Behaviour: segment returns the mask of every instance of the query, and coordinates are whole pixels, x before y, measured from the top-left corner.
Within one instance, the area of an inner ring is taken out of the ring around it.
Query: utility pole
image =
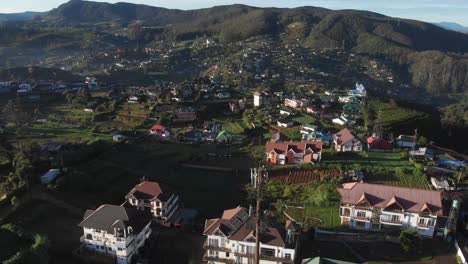
[[[255,250],[254,263],[256,264],[260,264],[260,235],[261,213],[261,201],[263,196],[262,191],[262,185],[265,171],[265,167],[263,166],[259,166],[259,167],[256,179],[256,205],[255,238],[256,238],[255,245]]]

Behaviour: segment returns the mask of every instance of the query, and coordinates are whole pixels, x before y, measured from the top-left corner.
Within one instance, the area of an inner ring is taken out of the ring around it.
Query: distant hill
[[[36,16],[41,15],[45,15],[48,13],[46,12],[33,12],[27,11],[29,12],[17,13],[12,13],[0,14],[0,22],[5,21],[26,21],[31,20]]]
[[[445,29],[450,30],[466,33],[468,33],[468,27],[466,27],[457,23],[453,22],[441,22],[439,23],[433,23],[436,25]]]
[[[221,41],[228,42],[238,41],[261,35],[270,35],[278,37],[279,42],[282,38],[299,39],[308,49],[344,49],[353,52],[388,58],[407,67],[412,77],[413,85],[425,88],[434,93],[440,93],[468,91],[468,56],[462,54],[468,54],[468,35],[450,30],[428,23],[413,20],[394,18],[371,12],[354,10],[341,10],[337,11],[313,7],[289,8],[260,8],[242,5],[217,6],[210,8],[184,11],[136,4],[124,3],[111,4],[107,3],[73,0],[52,10],[45,16],[46,20],[57,25],[71,25],[75,24],[109,22],[121,23],[125,27],[137,24],[161,27],[163,37],[173,40],[185,40],[205,35],[219,38]]]

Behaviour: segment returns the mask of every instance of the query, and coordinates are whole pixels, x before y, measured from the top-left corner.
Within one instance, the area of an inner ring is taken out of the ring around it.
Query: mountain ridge
[[[227,5],[191,10],[170,9],[130,3],[118,3],[114,4],[99,2],[73,0],[50,11],[42,18],[49,23],[67,26],[79,24],[117,23],[117,27],[132,29],[142,26],[156,27],[162,37],[172,41],[187,40],[202,36],[216,37],[222,42],[235,42],[258,36],[269,35],[276,37],[280,40],[289,38],[299,41],[304,47],[312,49],[341,49],[373,56],[385,57],[408,68],[414,86],[425,88],[435,93],[457,92],[468,91],[468,34],[448,30],[433,24],[409,19],[395,18],[372,12],[356,10],[332,10],[316,7],[280,8],[263,8],[244,5]],[[292,25],[300,29],[291,30]]]

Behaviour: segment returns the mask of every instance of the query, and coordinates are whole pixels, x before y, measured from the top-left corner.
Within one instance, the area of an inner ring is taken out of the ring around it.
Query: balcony
[[[280,257],[276,257],[267,255],[260,255],[260,259],[262,260],[266,260],[271,261],[283,263],[292,264],[295,262],[291,259],[284,258]]]
[[[227,248],[219,246],[220,245],[215,245],[211,244],[211,245],[207,242],[209,241],[205,241],[204,245],[203,243],[203,248],[207,250],[221,251],[224,252],[231,252],[231,250]]]
[[[281,257],[277,257],[269,255],[264,254],[260,254],[260,259],[262,260],[266,260],[276,262],[291,264],[292,264],[295,262],[291,259],[289,259]],[[236,256],[248,258],[255,258],[255,253],[238,252],[234,252],[235,257]]]
[[[229,264],[234,264],[234,260],[232,259],[221,258],[217,256],[208,256],[206,253],[203,257],[203,261],[208,262],[208,261],[212,261],[224,263]]]
[[[367,216],[355,216],[354,219],[360,221],[365,221],[369,222],[371,219],[371,217]]]
[[[402,225],[401,215],[400,217],[396,217],[391,215],[381,215],[380,218],[380,222],[384,224],[401,225]]]

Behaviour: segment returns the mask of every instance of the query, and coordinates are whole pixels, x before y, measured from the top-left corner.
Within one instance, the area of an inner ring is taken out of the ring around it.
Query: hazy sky
[[[468,26],[468,0],[126,0],[117,1],[109,0],[95,0],[102,2],[123,2],[139,3],[170,8],[189,9],[202,8],[220,5],[238,3],[256,6],[292,7],[303,6],[318,6],[333,9],[360,9],[373,11],[387,15],[398,17],[408,18],[432,22],[438,22],[443,21],[456,22]],[[0,13],[6,13],[27,11],[44,11],[49,10],[68,0],[0,0]]]

